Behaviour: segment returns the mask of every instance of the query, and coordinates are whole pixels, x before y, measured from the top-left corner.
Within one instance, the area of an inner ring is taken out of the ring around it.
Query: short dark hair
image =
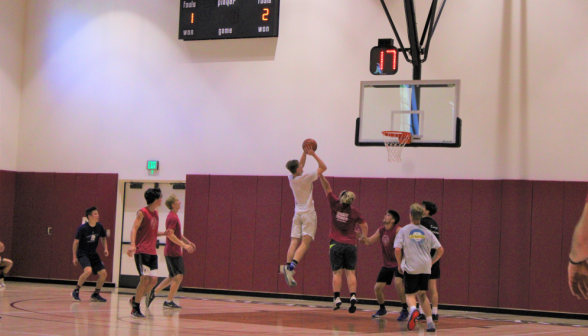
[[[299,161],[297,160],[291,160],[287,162],[286,167],[292,174],[296,174],[297,170],[299,166]]]
[[[422,203],[426,210],[429,211],[429,215],[432,216],[437,213],[437,208],[436,204],[430,201],[423,201]]]
[[[145,200],[146,200],[148,205],[152,204],[154,202],[162,197],[162,194],[160,189],[158,188],[150,188],[146,190],[144,194]]]
[[[93,211],[98,210],[98,208],[94,206],[94,207],[87,208],[85,211],[86,218],[87,217],[88,217],[93,214],[92,213]]]
[[[400,220],[400,217],[398,213],[394,210],[390,209],[391,210],[387,210],[388,214],[390,214],[394,219],[394,224],[398,224]]]

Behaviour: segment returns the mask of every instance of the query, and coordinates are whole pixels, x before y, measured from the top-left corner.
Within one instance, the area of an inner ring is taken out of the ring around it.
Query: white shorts
[[[303,235],[308,235],[314,240],[315,235],[317,228],[317,216],[314,210],[302,212],[296,212],[293,218],[292,228],[291,235],[292,238],[302,238]]]

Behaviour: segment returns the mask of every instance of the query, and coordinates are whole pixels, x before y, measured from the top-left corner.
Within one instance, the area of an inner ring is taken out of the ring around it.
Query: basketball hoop
[[[406,144],[410,144],[412,139],[412,135],[410,132],[390,131],[383,131],[382,134],[383,134],[384,142],[388,152],[388,161],[397,163],[401,162],[401,154],[402,150]]]

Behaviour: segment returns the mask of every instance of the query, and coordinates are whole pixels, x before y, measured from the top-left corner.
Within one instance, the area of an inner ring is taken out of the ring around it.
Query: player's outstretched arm
[[[305,150],[304,150],[301,157],[299,161],[299,166],[300,168],[304,168],[306,162],[307,154]]]
[[[588,204],[586,202],[583,213],[574,231],[569,257],[568,270],[568,284],[573,295],[579,298],[588,299],[588,264],[585,259],[588,259]]]
[[[368,235],[368,226],[367,222],[364,221],[360,223],[359,226],[362,232],[363,237]]]
[[[318,175],[322,174],[323,173],[327,170],[327,168],[326,164],[322,161],[310,147],[306,147],[308,148],[305,148],[305,152],[309,155],[313,156],[317,162],[319,166],[317,170]]]
[[[131,238],[130,236],[131,243],[127,253],[128,256],[131,257],[133,256],[135,251],[136,251],[136,235],[144,217],[142,211],[138,211],[138,212],[131,231]]]
[[[319,178],[322,186],[324,190],[327,195],[332,192],[332,189],[327,179],[321,174],[319,174]]]
[[[366,245],[370,245],[374,243],[380,239],[380,234],[379,230],[376,230],[376,231],[371,237],[367,238],[361,232],[361,236],[359,238],[360,242]],[[360,233],[359,229],[357,232]]]
[[[172,233],[166,237],[176,244],[180,246],[184,249],[191,253],[195,250],[194,249],[192,245],[185,243],[178,238],[177,237],[174,233]]]

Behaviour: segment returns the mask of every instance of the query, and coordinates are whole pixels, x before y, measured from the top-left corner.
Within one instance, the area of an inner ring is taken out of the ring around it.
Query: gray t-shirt
[[[412,274],[430,274],[431,272],[432,259],[430,253],[432,249],[437,249],[441,247],[441,245],[438,240],[431,231],[421,225],[409,224],[402,228],[398,233],[394,242],[394,247],[403,249],[403,258],[401,264],[403,271]]]

